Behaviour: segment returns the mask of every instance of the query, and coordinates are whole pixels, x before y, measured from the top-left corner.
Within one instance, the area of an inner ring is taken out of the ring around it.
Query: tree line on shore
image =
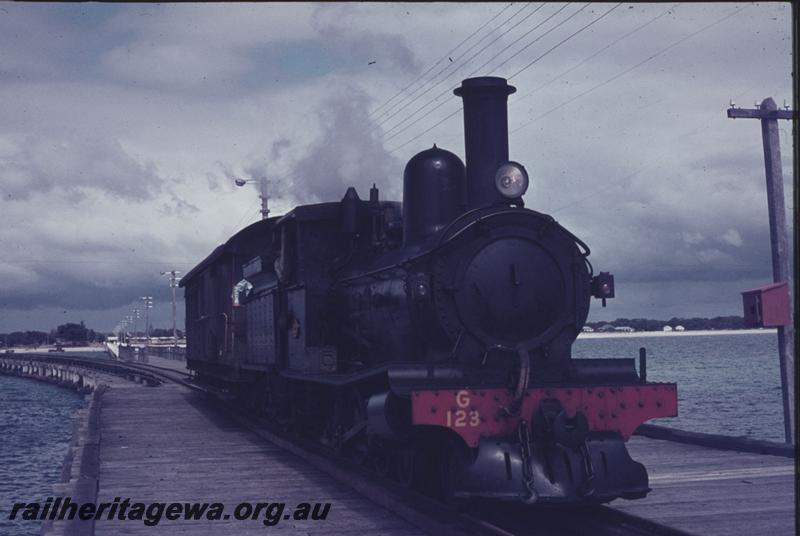
[[[711,318],[680,318],[674,317],[668,320],[663,320],[639,318],[627,319],[629,318],[621,318],[611,321],[587,322],[586,325],[596,330],[605,325],[610,325],[616,327],[630,327],[637,331],[663,331],[665,326],[669,326],[674,329],[677,326],[683,326],[687,331],[694,330],[727,330],[746,329],[747,327],[744,323],[744,318],[740,316],[720,316]]]
[[[0,333],[0,347],[29,346],[35,347],[59,342],[63,344],[88,344],[96,342],[101,343],[106,340],[106,335],[86,327],[83,321],[79,323],[68,323],[60,325],[48,332],[35,330],[17,331],[9,333]],[[173,337],[172,329],[155,328],[150,330],[150,337]],[[182,331],[178,330],[178,336],[183,337]]]
[[[0,334],[0,347],[25,346],[39,346],[58,342],[70,344],[86,344],[94,342],[102,342],[106,341],[106,335],[88,328],[82,320],[79,324],[73,323],[68,323],[60,325],[49,332],[30,330]],[[639,318],[621,318],[611,321],[587,322],[586,325],[596,330],[605,325],[610,325],[614,327],[630,327],[637,331],[662,331],[665,326],[675,327],[682,326],[687,330],[733,330],[746,328],[743,317],[739,316],[719,316],[711,318],[680,318],[674,317],[668,320],[663,320]],[[150,330],[150,337],[172,337],[172,329],[154,328]],[[178,330],[178,337],[183,337],[183,332]]]

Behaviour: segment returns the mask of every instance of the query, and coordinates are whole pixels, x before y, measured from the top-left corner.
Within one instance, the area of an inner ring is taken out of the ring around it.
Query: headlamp
[[[529,185],[529,177],[524,167],[518,163],[511,161],[501,165],[498,169],[495,176],[495,184],[498,191],[502,196],[509,199],[513,199],[521,197],[527,190]]]

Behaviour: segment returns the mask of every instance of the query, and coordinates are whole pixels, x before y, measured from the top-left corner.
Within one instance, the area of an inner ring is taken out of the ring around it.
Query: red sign
[[[524,418],[530,422],[543,399],[559,399],[568,417],[574,417],[577,411],[581,411],[586,418],[591,431],[619,431],[626,441],[638,426],[648,420],[660,417],[672,417],[677,415],[677,388],[675,383],[649,383],[638,385],[575,387],[531,388],[525,394],[517,417],[506,415],[503,409],[512,403],[513,393],[507,389],[422,390],[412,392],[412,421],[414,425],[432,425],[450,428],[460,435],[469,447],[477,447],[479,438],[511,435],[515,432],[520,420]]]

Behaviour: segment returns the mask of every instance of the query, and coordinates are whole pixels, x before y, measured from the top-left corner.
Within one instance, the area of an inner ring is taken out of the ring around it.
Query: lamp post
[[[130,340],[130,333],[128,330],[133,324],[133,318],[131,315],[127,315],[125,321],[126,328],[125,333],[125,338],[126,344],[130,345],[131,341]]]
[[[149,346],[149,332],[150,328],[149,321],[149,309],[151,309],[153,305],[152,296],[143,296],[139,298],[143,303],[143,307],[145,312],[146,346]]]
[[[162,275],[169,275],[169,283],[172,293],[172,312],[173,334],[173,356],[175,352],[174,348],[177,348],[177,340],[176,317],[176,289],[179,283],[178,275],[182,272],[175,270],[163,271],[159,273]]]
[[[268,183],[266,176],[263,176],[258,179],[247,179],[237,178],[234,180],[235,186],[242,187],[249,183],[258,183],[260,188],[261,210],[262,219],[267,219],[269,214],[268,201],[268,193],[267,189]]]
[[[138,332],[137,328],[138,320],[140,317],[140,312],[138,308],[134,308],[132,312],[133,330],[133,338],[135,339],[137,336]]]

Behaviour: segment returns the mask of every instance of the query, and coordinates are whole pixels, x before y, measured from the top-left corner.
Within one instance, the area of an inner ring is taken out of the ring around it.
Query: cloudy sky
[[[61,322],[83,320],[96,329],[110,330],[144,294],[155,296],[154,325],[170,325],[170,293],[160,270],[188,270],[236,230],[258,219],[257,189],[234,187],[232,177],[269,177],[274,214],[299,203],[339,199],[351,183],[364,195],[374,181],[386,197],[400,198],[403,164],[415,153],[435,143],[464,156],[460,101],[449,91],[470,75],[508,76],[519,91],[509,101],[511,157],[525,164],[534,180],[525,204],[552,215],[591,245],[594,267],[615,273],[618,297],[604,310],[594,304],[591,318],[740,315],[740,291],[772,280],[760,129],[757,120],[727,120],[725,111],[732,97],[741,108],[767,97],[792,103],[791,9],[789,3],[639,4],[522,3],[348,4],[0,4],[0,331],[50,328]],[[781,122],[787,210],[793,210],[791,123]]]

